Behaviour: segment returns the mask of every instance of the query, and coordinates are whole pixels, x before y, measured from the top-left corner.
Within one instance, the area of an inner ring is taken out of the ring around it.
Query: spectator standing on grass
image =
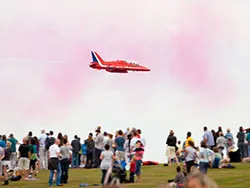
[[[130,151],[133,151],[134,150],[136,146],[136,142],[141,139],[138,138],[138,135],[136,131],[136,130],[133,129],[132,132],[132,138],[130,142]]]
[[[189,145],[190,147],[189,142],[190,141],[192,141],[194,144],[194,141],[192,137],[190,136],[192,135],[190,131],[189,132],[188,130],[186,139],[185,143],[185,147],[186,149]]]
[[[103,150],[100,156],[100,158],[101,162],[100,167],[102,171],[102,173],[101,184],[104,185],[104,181],[107,173],[109,169],[111,169],[113,161],[114,160],[115,160],[114,154],[111,150],[110,152],[110,146],[106,144],[105,147],[104,145],[105,150],[104,152]],[[108,176],[109,176],[108,180],[109,178],[108,182],[110,182],[111,178],[109,174]]]
[[[81,146],[81,167],[85,167],[87,160],[87,146],[84,142]]]
[[[6,147],[4,151],[4,158],[2,160],[2,168],[4,176],[4,185],[8,185],[9,184],[8,177],[7,169],[10,164],[11,148],[11,142],[9,141],[7,141]]]
[[[111,134],[108,135],[109,139],[108,138],[106,145],[107,143],[110,147],[110,152],[111,150],[114,154],[114,150],[115,142],[113,139],[113,135]]]
[[[11,133],[8,139],[9,142],[10,140],[11,144],[11,150],[10,161],[9,170],[14,170],[16,166],[17,162],[17,158],[16,145],[19,144],[17,139],[13,137],[15,136],[12,134]]]
[[[166,142],[167,146],[168,160],[169,165],[171,166],[172,161],[171,161],[173,157],[179,166],[179,163],[178,159],[176,155],[176,149],[177,139],[174,135],[174,134],[173,130],[171,130],[168,137]]]
[[[49,164],[48,166],[50,171],[49,182],[48,182],[51,187],[53,183],[53,177],[55,172],[56,174],[56,182],[55,182],[57,186],[61,186],[61,165],[59,160],[61,153],[60,155],[60,150],[59,146],[60,144],[60,140],[58,139],[56,139],[54,144],[49,148]]]
[[[250,157],[250,127],[247,131],[246,139],[248,146],[248,157]]]
[[[130,183],[134,183],[135,182],[134,179],[135,174],[136,170],[136,158],[134,155],[133,157],[130,164],[130,176],[129,181]]]
[[[206,174],[209,166],[209,157],[213,156],[214,154],[214,152],[208,148],[205,142],[206,141],[202,141],[200,145],[201,147],[199,154],[199,170],[204,173]]]
[[[223,133],[222,127],[220,126],[219,125],[218,130],[216,133],[216,137],[219,137],[219,133],[222,132]]]
[[[0,182],[2,178],[2,172],[3,174],[2,167],[2,159],[5,157],[4,152],[4,148],[0,146]]]
[[[104,145],[108,144],[107,143],[108,138],[109,139],[108,135],[110,135],[106,132],[103,133],[104,139]]]
[[[30,178],[33,174],[33,178],[36,174],[37,170],[37,163],[38,159],[37,150],[36,143],[34,138],[31,138],[31,142],[30,151],[31,154],[30,159]]]
[[[62,170],[61,177],[61,183],[66,184],[68,183],[68,175],[69,163],[70,155],[71,157],[70,151],[72,148],[72,146],[68,145],[67,141],[65,138],[63,141],[63,146],[60,147],[60,152],[61,156],[60,160],[61,166],[61,172]]]
[[[74,141],[73,139],[71,143],[72,149],[72,156],[71,167],[73,168],[77,168],[79,165],[79,152],[81,149],[81,144],[76,134],[74,137]]]
[[[95,162],[94,162],[95,167],[99,168],[101,162],[100,157],[102,150],[103,152],[104,146],[104,137],[101,133],[101,131],[102,130],[98,129],[96,131],[97,134],[95,140],[94,138],[95,146],[95,153],[94,151],[95,155],[94,154],[95,158]]]
[[[136,157],[136,171],[135,173],[137,177],[137,182],[141,182],[141,166],[144,153],[144,149],[141,141],[139,139],[136,143],[136,145],[134,150],[132,154],[133,155]]]
[[[85,167],[92,167],[93,163],[94,151],[95,147],[94,146],[93,134],[91,133],[89,133],[88,138],[84,141],[87,147],[87,165],[86,163]]]
[[[194,164],[195,161],[197,157],[197,151],[194,146],[194,141],[193,143],[190,139],[188,142],[188,147],[185,148],[185,159],[187,171],[188,175],[189,174],[191,170],[191,168]]]
[[[226,140],[227,139],[231,138],[232,142],[234,139],[233,134],[232,134],[230,129],[228,127],[227,132],[225,135]]]
[[[24,174],[24,179],[28,179],[29,168],[30,162],[30,154],[31,156],[30,148],[30,144],[29,146],[27,137],[24,137],[23,140],[23,144],[21,144],[18,150],[19,152],[19,161],[18,165],[21,171],[21,174],[25,173]]]
[[[241,127],[240,126],[239,131],[237,135],[238,141],[238,147],[240,151],[241,158],[242,160],[245,156],[246,158],[245,151],[245,135],[243,127]]]
[[[125,156],[124,147],[125,140],[123,136],[123,133],[120,129],[118,132],[118,135],[116,139],[115,140],[116,151],[115,154],[116,158],[120,161],[125,160]]]
[[[6,141],[4,139],[4,135],[0,135],[0,147],[5,148],[6,146]]]
[[[41,134],[38,140],[39,140],[39,155],[40,165],[40,169],[47,169],[48,167],[48,151],[45,147],[46,142],[45,144],[45,142],[48,136],[46,134],[44,128],[41,132]]]
[[[226,148],[227,151],[227,140],[224,136],[222,132],[221,133],[220,131],[219,136],[216,141],[216,145],[217,143],[216,147],[220,150],[219,151],[223,157],[223,150]]]
[[[213,149],[211,148],[215,145],[214,138],[212,132],[208,130],[206,126],[204,126],[203,131],[204,129],[203,140],[206,144],[208,148]]]
[[[129,155],[131,152],[131,146],[130,148],[132,136],[133,135],[129,134],[128,133],[127,138],[124,145],[125,153],[125,160],[128,165],[129,165],[129,161],[130,161]]]

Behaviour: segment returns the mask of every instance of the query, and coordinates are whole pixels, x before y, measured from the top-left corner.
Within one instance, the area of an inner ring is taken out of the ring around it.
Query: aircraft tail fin
[[[104,61],[95,51],[91,51],[92,57],[92,61],[95,62],[99,63],[101,66]]]

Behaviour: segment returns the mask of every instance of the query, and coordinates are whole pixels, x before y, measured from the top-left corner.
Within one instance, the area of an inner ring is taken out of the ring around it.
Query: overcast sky
[[[154,160],[163,162],[165,155],[165,142],[170,130],[174,130],[179,140],[184,141],[187,130],[191,131],[197,143],[202,139],[202,125],[207,125],[209,129],[217,129],[218,125],[222,125],[226,130],[229,126],[236,135],[239,125],[250,128],[250,118],[249,114],[250,102],[250,89],[249,85],[250,77],[250,1],[230,1],[226,0],[214,1],[172,1],[168,0],[156,1],[149,0],[125,1],[62,1],[21,1],[0,1],[0,133],[14,133],[19,140],[31,130],[38,136],[42,128],[48,130],[52,129],[56,134],[60,131],[68,134],[71,139],[75,133],[83,139],[100,124],[105,131],[113,133],[117,130],[129,127],[141,128],[147,143],[145,160]],[[126,74],[116,74],[90,69],[88,65],[91,60],[90,50],[95,50],[105,60],[125,59],[134,60],[152,69],[152,71],[143,73],[133,72]]]

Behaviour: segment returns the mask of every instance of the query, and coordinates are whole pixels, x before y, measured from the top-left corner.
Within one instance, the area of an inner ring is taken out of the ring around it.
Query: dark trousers
[[[135,173],[134,172],[130,172],[130,176],[129,181],[130,183],[134,183],[135,181],[134,182],[134,177]]]
[[[245,149],[244,145],[246,145],[242,142],[240,142],[239,144],[238,142],[238,147],[240,151],[241,159],[245,157]]]
[[[208,169],[209,163],[205,162],[200,162],[199,165],[200,172],[202,172],[206,174]]]
[[[102,170],[102,175],[101,184],[104,184],[104,182],[107,172],[107,170]],[[109,175],[108,182],[108,183],[111,182],[111,177]]]
[[[93,160],[94,153],[92,149],[91,150],[87,150],[87,164],[91,164],[92,166]]]
[[[187,173],[190,173],[191,168],[194,164],[194,160],[190,161],[186,161]]]
[[[82,165],[81,164],[81,154],[79,152],[78,160],[79,158],[78,162],[78,166]]]
[[[73,151],[72,153],[72,157],[71,166],[72,168],[77,167],[78,167],[79,159],[79,152],[77,152]]]
[[[66,158],[62,160],[61,161],[61,168],[62,172],[61,177],[61,183],[67,184],[68,182],[68,174],[69,164],[69,160],[70,159]]]
[[[95,148],[95,166],[98,167],[99,167],[101,162],[100,157],[102,150]]]

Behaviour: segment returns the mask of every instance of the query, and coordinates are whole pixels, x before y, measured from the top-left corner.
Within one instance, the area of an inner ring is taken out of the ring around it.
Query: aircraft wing
[[[126,68],[110,67],[106,69],[108,72],[114,72],[123,73],[127,73],[128,72]]]

